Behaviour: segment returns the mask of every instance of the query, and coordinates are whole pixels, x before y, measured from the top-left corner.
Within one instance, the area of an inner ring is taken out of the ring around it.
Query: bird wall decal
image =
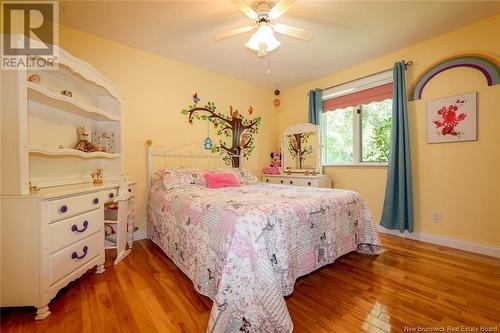
[[[201,99],[199,98],[197,93],[196,91],[193,95],[193,101],[196,105],[199,101],[200,102]]]

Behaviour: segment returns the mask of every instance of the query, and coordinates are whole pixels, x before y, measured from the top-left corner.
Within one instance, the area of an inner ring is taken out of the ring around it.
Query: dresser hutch
[[[95,266],[97,274],[104,272],[105,248],[117,248],[116,263],[129,253],[132,245],[134,183],[126,181],[123,175],[123,132],[121,108],[123,97],[113,83],[101,74],[90,64],[74,57],[62,49],[58,49],[59,55],[58,69],[49,70],[18,70],[2,71],[1,78],[1,266],[0,306],[34,306],[38,309],[35,319],[45,319],[50,313],[48,304],[59,290]],[[79,141],[77,130],[83,126],[90,132],[89,142],[98,142],[97,138],[104,139],[98,151],[86,152],[74,148]],[[122,237],[114,242],[105,241],[105,223],[115,224],[117,230],[121,230]],[[106,221],[104,212],[111,203],[118,206],[118,220]],[[100,184],[94,184],[91,175],[102,168],[104,181]]]

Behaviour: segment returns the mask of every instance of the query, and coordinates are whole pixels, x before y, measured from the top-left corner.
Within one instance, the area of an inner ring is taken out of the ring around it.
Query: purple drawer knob
[[[108,197],[110,198],[110,199],[114,197],[114,193],[109,193]]]
[[[98,204],[99,203],[99,199],[98,198],[94,198],[93,201],[94,204]]]
[[[78,229],[78,226],[76,224],[72,225],[71,230],[74,232],[80,232],[80,233],[85,231],[88,227],[88,222],[86,219],[83,223],[83,227],[82,229]]]
[[[128,192],[131,193],[132,191],[131,187],[130,189],[129,187]]]
[[[68,207],[65,205],[64,205],[60,207],[60,212],[62,213],[66,213],[68,211]]]
[[[288,182],[291,184],[293,184],[293,181]]]
[[[88,246],[84,246],[82,250],[83,250],[83,254],[81,255],[77,255],[79,254],[75,251],[72,253],[71,258],[74,259],[82,259],[87,255],[88,251]]]
[[[285,183],[283,182],[285,181],[281,180],[281,184]]]
[[[307,186],[311,186],[311,182],[306,183],[309,185]]]
[[[269,179],[266,179],[266,182],[269,182]]]

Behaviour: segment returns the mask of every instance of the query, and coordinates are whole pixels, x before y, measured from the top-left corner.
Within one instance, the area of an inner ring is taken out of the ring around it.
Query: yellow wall
[[[249,161],[242,162],[244,166],[257,173],[265,165],[269,164],[269,153],[277,147],[278,138],[276,127],[278,120],[277,114],[272,105],[272,90],[234,79],[108,40],[65,27],[60,28],[60,45],[73,55],[89,62],[118,86],[125,98],[122,110],[124,117],[125,171],[129,178],[137,181],[136,216],[138,226],[145,231],[146,222],[146,200],[145,187],[146,177],[145,142],[149,137],[156,143],[174,147],[197,140],[201,143],[206,136],[206,123],[199,121],[189,126],[186,116],[180,114],[180,110],[192,102],[192,95],[196,90],[204,102],[208,99],[215,102],[220,112],[226,112],[230,104],[239,109],[244,115],[250,104],[254,107],[254,116],[263,116],[259,132],[256,136],[255,149]],[[216,137],[212,128],[211,134],[212,138]]]
[[[197,90],[202,98],[210,98],[223,111],[231,104],[242,110],[253,104],[256,116],[263,116],[260,133],[256,137],[256,148],[250,161],[244,165],[256,172],[269,163],[269,152],[278,146],[279,134],[289,125],[307,120],[307,91],[316,87],[324,88],[389,68],[398,60],[413,60],[414,64],[407,72],[408,87],[426,67],[444,57],[461,52],[486,52],[500,54],[500,15],[491,18],[322,78],[282,92],[282,104],[278,111],[271,106],[272,92],[264,88],[192,66],[65,27],[61,27],[60,40],[61,46],[76,56],[90,62],[118,86],[126,98],[123,106],[125,139],[125,170],[129,177],[138,181],[138,193],[144,193],[146,177],[144,141],[149,138],[158,143],[174,146],[195,140],[204,140],[206,127],[202,121],[191,126],[179,111],[189,103],[193,92]],[[497,126],[500,125],[500,85],[488,87],[481,73],[470,69],[458,68],[440,74],[428,84],[420,101],[409,103],[416,231],[430,234],[467,240],[478,243],[500,245],[500,152]],[[425,121],[427,100],[472,91],[478,91],[478,140],[473,142],[430,145],[426,143]],[[380,218],[385,188],[386,169],[378,167],[326,167],[325,172],[333,177],[336,187],[357,190],[366,198],[377,222]],[[137,225],[145,231],[145,194],[137,197]],[[442,224],[432,223],[431,216],[436,210],[442,213]]]
[[[410,132],[414,189],[415,231],[435,235],[460,239],[482,244],[500,245],[500,138],[500,85],[488,87],[482,74],[474,69],[458,68],[441,73],[432,80],[425,89],[421,100],[409,103]],[[449,55],[466,52],[486,52],[500,55],[500,15],[431,39],[415,45],[299,86],[283,91],[279,119],[280,134],[290,124],[307,121],[307,91],[316,88],[324,88],[390,68],[396,60],[410,60],[414,63],[407,72],[406,80],[408,88],[422,71],[435,62]],[[464,93],[478,91],[478,140],[473,142],[438,144],[426,144],[426,100]],[[326,167],[325,172],[333,178],[336,187],[357,190],[366,198],[377,222],[380,220],[386,181],[386,168],[356,167]],[[436,210],[442,213],[442,222],[438,224],[432,222],[432,215]]]

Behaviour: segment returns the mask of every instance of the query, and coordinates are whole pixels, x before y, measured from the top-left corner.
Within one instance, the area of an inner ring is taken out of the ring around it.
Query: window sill
[[[361,162],[357,163],[340,163],[324,164],[321,166],[326,167],[371,167],[369,168],[377,167],[381,167],[385,168],[389,165],[388,164],[387,162]]]

